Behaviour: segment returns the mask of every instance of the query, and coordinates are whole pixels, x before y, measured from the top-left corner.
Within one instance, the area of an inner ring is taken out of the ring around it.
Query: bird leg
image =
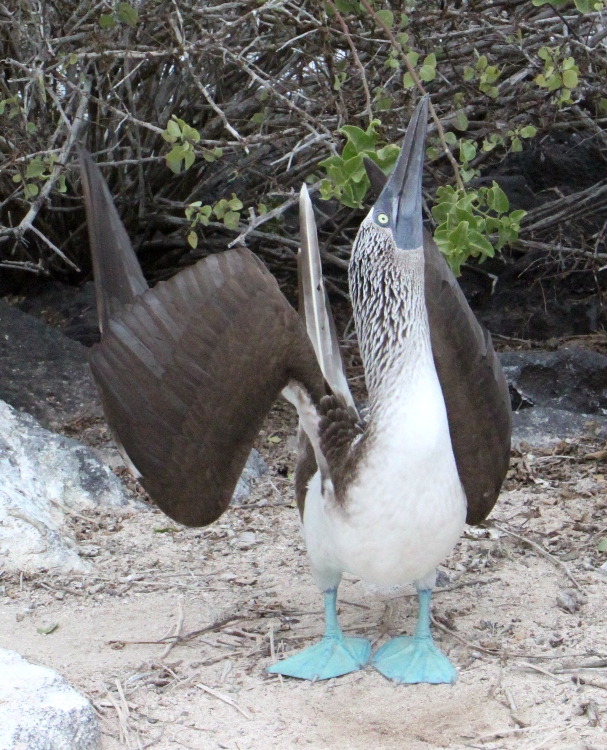
[[[417,625],[413,637],[405,636],[396,637],[385,644],[374,654],[371,663],[380,673],[397,683],[447,683],[454,684],[457,679],[457,672],[450,662],[435,645],[430,630],[430,601],[432,589],[419,587],[418,592],[419,608]]]
[[[340,676],[360,669],[367,663],[370,653],[370,642],[363,638],[345,637],[338,623],[336,604],[337,587],[324,591],[325,631],[321,641],[292,656],[280,661],[268,668],[267,672],[315,681]]]

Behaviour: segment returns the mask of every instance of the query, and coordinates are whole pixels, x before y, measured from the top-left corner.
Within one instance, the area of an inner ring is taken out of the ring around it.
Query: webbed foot
[[[371,663],[381,674],[397,683],[423,683],[438,684],[443,683],[454,684],[457,679],[457,672],[450,662],[435,645],[430,637],[402,636],[393,639],[382,646],[373,656]]]
[[[325,636],[317,643],[292,656],[280,661],[268,668],[268,672],[281,674],[287,676],[311,680],[323,680],[343,675],[361,669],[368,661],[370,654],[370,643],[367,639],[347,637]]]

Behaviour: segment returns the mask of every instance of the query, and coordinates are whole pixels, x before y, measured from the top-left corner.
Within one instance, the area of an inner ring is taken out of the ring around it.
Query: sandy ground
[[[294,509],[291,476],[294,457],[293,414],[276,408],[258,442],[271,471],[257,483],[247,504],[230,509],[214,526],[185,530],[148,505],[126,516],[108,514],[70,519],[78,540],[93,557],[94,573],[88,576],[57,576],[47,572],[27,579],[4,574],[0,579],[0,645],[56,670],[90,698],[99,714],[104,750],[122,748],[263,750],[267,748],[329,750],[464,748],[540,750],[598,750],[607,746],[607,631],[605,627],[607,578],[597,570],[607,558],[600,541],[607,536],[605,454],[592,444],[560,444],[551,455],[518,454],[488,528],[470,529],[442,568],[441,583],[433,598],[435,639],[457,667],[460,679],[455,686],[395,686],[369,667],[355,674],[316,684],[266,675],[265,668],[277,657],[313,642],[322,632],[321,597],[312,583]],[[367,636],[375,644],[414,627],[417,605],[412,588],[379,594],[349,576],[340,587],[340,619],[347,632]]]

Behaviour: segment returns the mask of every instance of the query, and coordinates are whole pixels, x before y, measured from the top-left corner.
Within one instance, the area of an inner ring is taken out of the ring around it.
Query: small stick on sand
[[[200,689],[227,704],[233,707],[241,713],[246,719],[251,719],[251,715],[248,711],[237,704],[232,698],[221,693],[207,686],[202,683],[199,683],[195,686]]]

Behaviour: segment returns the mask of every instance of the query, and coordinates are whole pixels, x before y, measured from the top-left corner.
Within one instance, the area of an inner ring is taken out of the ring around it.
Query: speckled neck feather
[[[431,357],[429,328],[424,295],[424,260],[423,249],[402,251],[396,249],[390,232],[377,226],[368,216],[362,224],[353,247],[349,271],[349,281],[355,324],[365,371],[371,414],[390,400],[390,395],[406,373],[412,373],[421,358]]]

